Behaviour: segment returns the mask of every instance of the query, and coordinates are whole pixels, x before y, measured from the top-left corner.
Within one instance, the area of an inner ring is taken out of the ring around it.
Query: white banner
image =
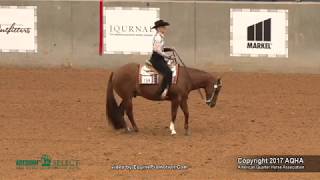
[[[152,49],[152,40],[155,30],[151,29],[155,21],[159,19],[159,8],[133,8],[111,7],[105,7],[104,26],[104,54],[146,54],[151,53]]]
[[[288,10],[260,9],[230,9],[230,56],[239,56],[262,57],[288,57]]]
[[[35,6],[2,6],[0,9],[0,52],[37,52],[37,15],[36,11],[37,7]]]

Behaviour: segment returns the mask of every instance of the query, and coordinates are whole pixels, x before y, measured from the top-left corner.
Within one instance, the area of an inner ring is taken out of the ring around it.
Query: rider
[[[171,59],[174,57],[171,55],[169,55],[164,52],[173,51],[175,50],[172,48],[165,48],[164,45],[164,36],[167,31],[167,26],[171,25],[169,23],[162,20],[157,20],[154,24],[153,28],[157,31],[153,39],[153,53],[152,53],[150,61],[153,66],[157,71],[163,75],[163,80],[161,84],[161,90],[160,88],[161,98],[165,99],[167,95],[168,89],[170,88],[172,79],[172,72],[170,68],[168,66],[166,58],[167,59]]]

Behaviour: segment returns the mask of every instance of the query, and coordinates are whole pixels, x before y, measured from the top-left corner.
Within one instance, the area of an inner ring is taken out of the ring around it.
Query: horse
[[[184,124],[185,134],[189,135],[189,121],[188,96],[191,91],[196,90],[204,89],[206,98],[205,103],[211,108],[215,106],[217,101],[220,90],[222,86],[222,82],[220,77],[216,77],[207,72],[198,69],[185,67],[186,66],[179,66],[179,70],[177,82],[176,84],[172,84],[168,91],[166,99],[162,99],[159,95],[160,84],[162,79],[162,76],[159,77],[159,84],[149,85],[139,84],[138,82],[139,64],[135,63],[129,63],[119,68],[110,75],[107,86],[106,99],[106,114],[109,122],[115,130],[124,129],[129,130],[124,118],[124,114],[125,112],[131,123],[132,127],[135,132],[139,131],[134,119],[132,99],[137,96],[141,96],[149,100],[157,101],[166,100],[171,101],[171,120],[169,128],[172,136],[176,134],[175,121],[179,105],[184,114]],[[114,90],[122,100],[118,106],[115,97]]]

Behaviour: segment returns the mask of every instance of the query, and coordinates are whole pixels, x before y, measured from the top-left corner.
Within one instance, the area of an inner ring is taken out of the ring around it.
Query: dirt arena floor
[[[184,136],[182,111],[179,111],[177,122],[177,135],[172,137],[169,132],[168,127],[170,120],[170,107],[168,102],[154,102],[139,98],[134,99],[134,113],[141,132],[125,134],[127,133],[116,132],[108,126],[105,115],[105,95],[106,83],[110,72],[106,70],[43,69],[24,69],[0,68],[0,179],[173,179],[320,179],[320,173],[277,173],[245,172],[236,169],[236,161],[238,156],[245,155],[280,155],[284,154],[301,155],[320,155],[320,75],[243,73],[223,73],[223,87],[216,108],[211,109],[207,107],[196,92],[191,93],[189,100],[191,136]],[[40,159],[42,154],[49,154],[53,160],[80,160],[80,169],[16,169],[16,160]],[[146,164],[163,165],[171,165],[178,164],[190,166],[187,170],[155,170],[133,171],[126,170],[120,171],[111,169],[111,165],[134,165],[142,165]]]

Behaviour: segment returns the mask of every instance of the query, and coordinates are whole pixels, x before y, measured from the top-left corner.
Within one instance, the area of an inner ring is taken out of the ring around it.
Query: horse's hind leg
[[[185,99],[181,101],[180,106],[184,114],[185,118],[185,122],[184,127],[185,131],[185,135],[189,135],[189,113],[188,108],[187,99]]]
[[[132,99],[128,99],[130,100],[126,100],[125,103],[125,107],[126,113],[130,121],[135,132],[138,132],[139,130],[134,120],[133,112],[133,108]]]
[[[124,116],[125,108],[125,101],[122,101],[119,106],[121,113],[122,116]],[[126,128],[125,126],[126,131],[129,131],[129,129],[126,123],[125,124]]]
[[[124,116],[125,109],[124,105],[124,101],[122,101],[119,106],[121,113],[122,116]]]

